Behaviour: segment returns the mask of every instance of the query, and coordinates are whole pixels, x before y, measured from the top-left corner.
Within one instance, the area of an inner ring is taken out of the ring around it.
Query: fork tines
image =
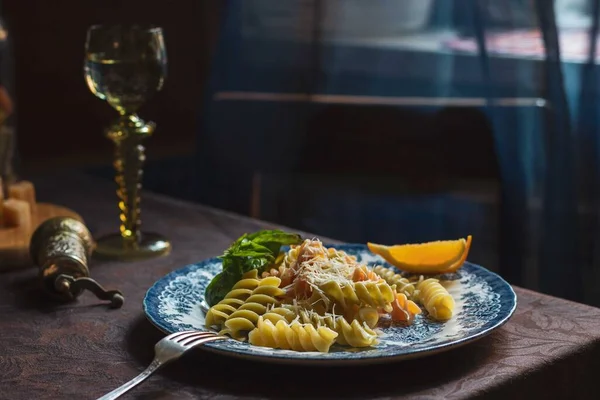
[[[213,332],[195,331],[185,331],[181,332],[177,332],[168,336],[166,339],[168,339],[183,346],[192,346],[214,340],[220,339],[224,339],[227,337],[220,336]]]

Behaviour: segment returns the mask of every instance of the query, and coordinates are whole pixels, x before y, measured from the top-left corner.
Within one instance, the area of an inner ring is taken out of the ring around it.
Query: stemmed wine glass
[[[118,112],[119,116],[115,123],[106,129],[106,136],[114,142],[116,147],[114,166],[116,170],[117,195],[119,199],[120,221],[120,232],[99,238],[96,242],[96,255],[115,259],[130,260],[147,258],[168,253],[170,249],[170,243],[160,235],[153,233],[141,233],[140,228],[140,198],[142,170],[145,157],[142,141],[155,131],[155,123],[143,121],[135,112],[155,93],[161,89],[166,76],[167,60],[162,29],[158,27],[94,25],[88,29],[85,53],[85,78],[90,91],[99,98],[104,100]]]

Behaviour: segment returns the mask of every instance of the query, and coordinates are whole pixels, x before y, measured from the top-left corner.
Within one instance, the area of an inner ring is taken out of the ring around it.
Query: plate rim
[[[467,345],[484,337],[506,324],[514,314],[518,304],[518,297],[514,289],[506,280],[496,273],[487,269],[483,266],[466,261],[466,264],[482,270],[491,275],[509,289],[510,299],[512,305],[505,316],[493,325],[470,336],[445,343],[434,345],[430,348],[423,348],[410,353],[387,355],[380,355],[372,357],[352,358],[292,357],[275,353],[247,354],[216,347],[209,343],[199,347],[200,349],[224,356],[262,362],[285,364],[336,365],[377,364],[420,358],[444,352]],[[143,311],[148,321],[160,331],[166,334],[173,333],[154,317],[150,311],[152,298],[150,297],[154,292],[158,292],[160,286],[181,275],[184,271],[195,267],[200,269],[203,264],[219,261],[217,257],[211,257],[178,268],[164,275],[156,281],[147,289],[142,302]],[[350,243],[346,244],[324,244],[327,246],[346,247],[353,247],[368,250],[367,246],[359,243]],[[382,264],[388,266],[386,262],[382,260]]]

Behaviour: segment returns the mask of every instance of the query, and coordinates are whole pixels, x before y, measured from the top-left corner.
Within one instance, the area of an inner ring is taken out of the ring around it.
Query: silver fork
[[[172,334],[160,340],[155,346],[155,357],[149,366],[139,375],[123,385],[96,400],[111,400],[119,397],[148,378],[154,372],[164,365],[179,358],[187,351],[197,346],[213,341],[227,339],[227,336],[221,336],[211,332],[187,331]]]

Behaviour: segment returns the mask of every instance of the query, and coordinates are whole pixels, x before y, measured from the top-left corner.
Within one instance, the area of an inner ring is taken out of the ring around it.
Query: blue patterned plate
[[[398,326],[381,328],[383,333],[377,346],[364,349],[355,349],[334,345],[329,353],[303,352],[264,348],[233,340],[218,341],[206,344],[204,348],[221,354],[277,362],[305,362],[323,364],[345,364],[355,362],[372,363],[425,356],[463,345],[486,335],[505,323],[516,309],[516,294],[508,283],[497,275],[476,264],[465,263],[448,287],[456,302],[455,315],[448,322],[436,322],[428,319],[425,312],[417,317],[413,324],[407,327]],[[210,281],[221,269],[221,262],[215,258],[184,267],[169,274],[158,281],[148,290],[143,303],[146,315],[153,324],[166,333],[187,330],[207,330],[204,324],[204,312],[201,306],[204,302],[204,291]],[[380,264],[391,267],[380,258],[369,251],[365,245],[351,244],[331,246],[356,256],[358,260],[369,265]]]

